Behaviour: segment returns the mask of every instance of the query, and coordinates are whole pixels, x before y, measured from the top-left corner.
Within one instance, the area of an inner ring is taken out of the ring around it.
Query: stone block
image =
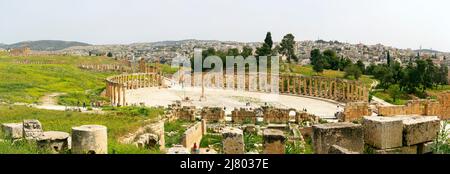
[[[417,149],[418,149],[416,145],[412,146],[407,146],[395,148],[386,149],[378,150],[374,150],[374,154],[417,154]]]
[[[222,142],[223,146],[223,153],[226,154],[244,154],[245,152],[244,142],[243,135],[243,131],[239,129],[231,127],[226,127],[225,129],[224,127],[222,134],[223,138]]]
[[[5,138],[14,139],[19,139],[23,137],[23,123],[5,123],[3,124],[2,125],[2,130],[5,137]]]
[[[175,145],[172,147],[167,149],[167,154],[190,154],[190,151],[188,149],[181,145]]]
[[[341,147],[337,145],[332,145],[329,150],[328,154],[358,154],[360,153],[350,151],[347,149]]]
[[[48,132],[43,132],[40,136],[36,138],[36,141],[39,148],[44,149],[50,152],[55,154],[60,153],[64,153],[66,150],[70,149],[69,142],[70,144],[70,138],[69,133],[56,131],[46,131]]]
[[[402,146],[402,139],[403,123],[401,119],[393,117],[367,116],[369,117],[363,117],[363,120],[364,142],[376,148],[380,149],[384,149],[400,147]]]
[[[317,125],[313,125],[313,133],[312,137],[314,152],[317,154],[326,154],[329,152],[329,148],[333,145],[337,145],[344,148],[354,152],[362,153],[364,148],[363,131],[361,125],[352,123],[344,122],[340,122],[338,123],[329,123]]]
[[[26,139],[36,139],[43,134],[43,130],[42,125],[38,120],[24,120],[23,123],[23,137]]]
[[[409,146],[427,142],[434,140],[436,138],[437,134],[440,129],[440,121],[438,117],[436,116],[412,116],[408,117],[400,117],[403,118],[403,145],[405,146]]]
[[[74,127],[72,129],[72,153],[75,154],[107,154],[108,150],[107,145],[107,129],[105,126],[97,125],[82,125],[84,126]]]
[[[285,152],[285,146],[286,138],[283,132],[284,131],[273,129],[265,129],[263,132],[263,149],[264,147],[263,153],[266,154],[284,154]]]
[[[416,145],[418,146],[417,153],[420,154],[429,154],[433,153],[433,147],[434,143],[432,142],[425,142],[427,143],[423,143]]]

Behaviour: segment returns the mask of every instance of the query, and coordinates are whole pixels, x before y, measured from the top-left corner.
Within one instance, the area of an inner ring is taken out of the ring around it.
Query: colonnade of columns
[[[106,81],[106,96],[110,97],[111,104],[114,106],[122,106],[127,105],[125,94],[127,89],[137,89],[141,88],[161,86],[162,84],[162,78],[159,74],[153,73],[135,73],[133,74],[123,74],[107,78]]]
[[[323,98],[343,102],[368,101],[369,90],[366,85],[359,81],[332,78],[318,77],[309,77],[298,75],[260,76],[263,78],[268,78],[262,84],[259,76],[253,75],[240,76],[235,75],[230,77],[230,76],[225,75],[220,80],[222,81],[217,82],[218,78],[212,77],[215,75],[206,73],[202,76],[201,74],[196,76],[191,74],[190,82],[183,81],[181,76],[177,83],[184,83],[184,85],[200,87],[203,86],[209,88],[216,88],[231,89],[255,92],[273,92],[274,88],[269,86],[274,82],[278,84],[278,89],[275,89],[281,94],[285,94],[303,96],[309,96]],[[274,77],[279,78],[279,81],[270,81]],[[230,82],[234,85],[227,86],[227,82]]]

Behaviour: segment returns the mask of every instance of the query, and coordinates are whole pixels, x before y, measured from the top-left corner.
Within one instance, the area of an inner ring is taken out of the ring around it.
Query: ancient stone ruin
[[[48,131],[42,133],[39,137],[38,136],[36,141],[39,148],[44,149],[45,149],[50,152],[55,154],[59,153],[63,153],[68,150],[70,149],[71,143],[71,139],[69,135],[69,133],[56,131]]]
[[[12,139],[19,139],[23,137],[23,123],[4,123],[6,124],[2,124],[2,130],[5,137],[5,138]]]
[[[285,148],[286,138],[283,132],[284,131],[273,129],[265,129],[263,132],[263,142],[264,140],[263,146],[264,148],[263,153],[266,154],[284,154],[285,152]]]
[[[223,143],[223,153],[226,154],[244,154],[245,152],[244,142],[243,135],[243,131],[237,128],[231,127],[226,127],[222,132],[223,140],[222,145]]]
[[[37,120],[24,120],[23,123],[23,137],[26,139],[30,139],[35,140],[43,134],[43,131],[41,123]]]
[[[221,107],[203,107],[201,111],[201,118],[210,121],[214,122],[223,121],[225,118],[225,112],[223,108]]]
[[[203,122],[198,122],[186,130],[183,135],[181,143],[182,143],[182,145],[188,149],[190,149],[194,147],[194,145],[195,143],[198,148],[199,146],[202,138],[206,133],[206,126],[205,121],[201,121]]]
[[[415,100],[409,101],[406,105],[398,106],[377,106],[378,111],[378,115],[383,116],[409,115],[419,115],[426,116],[433,115],[437,116],[441,119],[450,119],[450,92],[446,92],[438,95],[437,100]]]
[[[340,122],[338,123],[330,123],[315,125],[313,127],[313,132],[312,139],[314,151],[317,154],[328,154],[332,145],[336,145],[348,150],[352,152],[362,153],[364,149],[363,130],[361,125],[352,123],[344,122]]]
[[[108,150],[107,145],[107,129],[105,126],[97,125],[82,125],[84,126],[74,127],[72,129],[72,153],[75,154],[107,154]]]

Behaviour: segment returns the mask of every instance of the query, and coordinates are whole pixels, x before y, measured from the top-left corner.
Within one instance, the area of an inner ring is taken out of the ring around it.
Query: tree
[[[395,101],[400,97],[402,93],[398,84],[394,84],[396,85],[390,85],[387,91],[388,93],[391,97],[392,99],[393,97],[393,102],[397,102]]]
[[[446,65],[442,64],[439,69],[437,83],[441,85],[445,85],[448,84],[448,67]]]
[[[356,65],[360,70],[362,73],[366,71],[366,69],[364,63],[360,60],[358,60],[356,64]]]
[[[389,67],[391,64],[391,58],[390,53],[391,52],[387,51],[387,63]]]
[[[313,66],[313,70],[318,73],[322,73],[324,70],[324,60],[321,58],[320,58],[317,60],[316,61]]]
[[[345,69],[345,72],[344,77],[347,78],[350,76],[352,76],[357,80],[359,79],[362,74],[362,72],[358,66],[354,64],[353,64],[349,66]]]
[[[241,56],[244,56],[242,57],[247,58],[249,56],[253,55],[253,49],[251,47],[245,46],[244,45],[242,52],[241,51]]]
[[[330,49],[323,51],[323,56],[326,62],[326,69],[338,70],[339,68],[339,59],[336,52],[333,50],[328,50]]]
[[[255,53],[256,53],[258,57],[261,56],[271,56],[272,52],[271,48],[265,43],[261,46],[262,47],[257,48]]]
[[[288,33],[290,34],[285,35],[282,40],[280,44],[281,49],[280,50],[281,54],[287,56],[287,58],[288,62],[292,62],[290,61],[293,60],[297,61],[297,58],[294,52],[295,38],[292,34]]]
[[[273,43],[271,35],[271,32],[267,32],[264,42],[265,43],[270,47],[268,48],[272,48],[273,47]]]

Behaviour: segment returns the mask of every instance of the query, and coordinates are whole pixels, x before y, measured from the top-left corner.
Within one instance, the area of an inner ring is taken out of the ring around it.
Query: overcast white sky
[[[410,48],[417,49],[421,44],[423,48],[431,48],[443,51],[450,51],[450,1],[445,0],[269,0],[0,0],[0,43],[12,43],[28,40],[40,40],[44,39],[80,41],[95,44],[108,44],[190,39],[224,40],[243,41],[263,41],[266,31],[271,31],[275,41],[279,41],[284,34],[292,33],[296,36],[296,40],[315,40],[319,38],[326,40],[337,40],[345,42],[373,44],[380,43],[401,48]]]

